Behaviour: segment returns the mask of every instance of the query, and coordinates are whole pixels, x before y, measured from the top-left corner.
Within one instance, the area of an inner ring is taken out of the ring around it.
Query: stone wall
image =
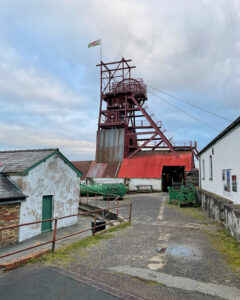
[[[11,204],[1,204],[0,207],[0,228],[9,226],[19,224],[20,207],[21,203],[15,203]],[[15,229],[11,229],[0,231],[0,247],[4,247],[14,243],[18,242],[19,228],[13,228]]]
[[[227,199],[212,193],[206,191],[198,188],[197,193],[197,199],[202,208],[208,212],[208,216],[216,221],[222,222],[230,234],[240,242],[240,205],[233,204],[233,202]]]

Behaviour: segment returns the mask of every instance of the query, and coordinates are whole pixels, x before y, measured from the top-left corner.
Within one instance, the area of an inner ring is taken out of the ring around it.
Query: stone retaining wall
[[[233,204],[233,202],[227,199],[201,189],[197,189],[197,199],[202,208],[208,212],[208,216],[216,221],[222,222],[230,234],[240,242],[240,205]]]

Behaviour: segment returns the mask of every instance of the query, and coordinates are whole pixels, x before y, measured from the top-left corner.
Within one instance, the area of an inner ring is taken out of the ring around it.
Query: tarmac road
[[[115,233],[111,239],[107,239],[87,249],[84,255],[76,249],[69,253],[72,262],[63,265],[60,260],[53,268],[42,264],[33,266],[29,265],[1,276],[0,283],[0,299],[76,299],[115,299],[132,299],[203,300],[223,299],[240,300],[240,278],[227,266],[218,252],[212,248],[208,238],[208,232],[216,232],[219,228],[207,218],[198,218],[194,215],[186,214],[187,210],[177,208],[164,203],[168,194],[149,194],[129,195],[123,203],[133,202],[132,226]],[[120,214],[127,215],[128,209]]]
[[[52,268],[38,265],[39,266],[28,266],[6,273],[0,280],[0,300],[16,300],[20,299],[22,300],[39,299],[43,300],[56,299],[67,299],[94,300],[99,299],[114,300],[121,299],[110,294],[92,286],[81,282],[58,272]]]

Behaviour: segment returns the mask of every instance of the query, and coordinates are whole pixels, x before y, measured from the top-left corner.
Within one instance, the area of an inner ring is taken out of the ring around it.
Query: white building
[[[240,203],[240,117],[239,117],[206,146],[199,152],[200,172],[200,188],[207,191],[228,199],[239,205]]]
[[[26,223],[74,214],[78,214],[81,172],[73,166],[73,164],[57,149],[45,149],[43,150],[0,151],[0,161],[2,165],[1,174],[3,175],[14,184],[18,186],[27,197],[25,202],[21,202],[19,224]],[[40,234],[43,232],[52,230],[53,226],[52,221],[20,227],[19,232],[19,242]],[[77,222],[77,216],[58,221],[58,228],[72,225]]]

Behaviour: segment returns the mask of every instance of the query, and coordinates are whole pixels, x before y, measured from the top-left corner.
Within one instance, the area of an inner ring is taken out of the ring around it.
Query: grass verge
[[[74,251],[78,251],[78,255],[85,255],[86,253],[85,249],[93,246],[104,240],[106,240],[114,237],[114,233],[123,230],[129,226],[130,226],[130,222],[127,222],[108,229],[103,232],[98,233],[94,236],[90,236],[82,239],[72,244],[68,245],[54,251],[56,252],[52,253],[49,253],[33,261],[34,262],[40,262],[51,263],[53,264],[57,262],[64,264],[72,261],[73,257],[70,254],[74,252]]]
[[[205,225],[211,224],[215,224],[216,222],[207,217],[206,213],[200,208],[202,207],[191,207],[187,206],[183,207],[180,207],[178,203],[174,203],[170,204],[167,202],[166,204],[167,206],[176,210],[182,214],[187,215],[192,218],[199,221]]]
[[[239,278],[240,278],[240,243],[235,239],[223,228],[222,228],[213,234],[214,233],[210,233],[210,240],[213,247],[215,249],[220,252],[223,256],[223,257],[231,269],[236,272]]]

